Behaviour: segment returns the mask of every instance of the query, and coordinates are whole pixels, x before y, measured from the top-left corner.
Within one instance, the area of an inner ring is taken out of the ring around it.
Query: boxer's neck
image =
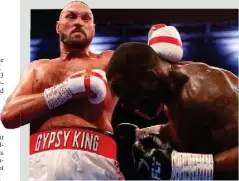
[[[158,81],[162,83],[160,84],[165,88],[169,89],[170,85],[170,81],[169,83],[170,77],[169,72],[170,72],[172,67],[171,64],[167,63],[169,62],[163,61],[159,61],[158,65],[155,69],[156,75],[157,73]]]
[[[170,73],[172,70],[172,65],[169,63],[165,61],[159,61],[157,68],[155,69],[155,73],[156,71],[159,87],[159,96],[161,100],[163,98],[164,101],[167,101],[171,96],[173,92],[172,93],[172,88],[173,88],[175,83],[172,81]]]
[[[167,89],[166,91],[168,95],[165,96],[169,99],[173,98],[173,97],[178,95],[179,92],[181,92],[181,90],[186,82],[189,80],[189,77],[186,75],[175,66],[171,64],[170,69],[167,70],[167,75],[165,77],[166,89]]]
[[[75,58],[85,58],[93,56],[93,55],[92,51],[91,53],[88,46],[82,49],[76,48],[69,48],[61,44],[60,49],[60,58],[65,60],[69,60],[68,61]]]

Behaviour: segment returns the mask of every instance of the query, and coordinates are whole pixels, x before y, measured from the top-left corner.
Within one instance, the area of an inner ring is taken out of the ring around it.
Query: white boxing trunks
[[[30,140],[30,157],[29,170],[30,174],[29,179],[32,180],[123,180],[124,177],[120,170],[118,162],[116,160],[116,156],[117,146],[115,140],[110,136],[95,129],[75,128],[65,128],[63,129],[57,129],[41,132],[31,135]]]

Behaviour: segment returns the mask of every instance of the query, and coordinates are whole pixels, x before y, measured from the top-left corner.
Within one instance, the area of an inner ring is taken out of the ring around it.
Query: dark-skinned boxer
[[[164,50],[156,49],[154,45],[160,45],[171,44],[164,41],[165,37],[160,37],[151,44],[136,43],[136,42],[122,44],[116,50],[111,58],[106,75],[110,85],[111,90],[122,100],[123,104],[135,110],[142,102],[154,105],[156,110],[158,105],[164,103],[164,109],[170,122],[164,126],[164,134],[150,135],[144,137],[134,144],[133,149],[133,155],[136,167],[135,168],[140,178],[147,179],[193,179],[237,179],[238,175],[238,77],[232,73],[223,69],[210,66],[203,63],[196,63],[190,62],[183,64],[170,60],[170,56],[164,56]],[[157,32],[172,28],[165,25],[150,33],[149,41],[157,36]],[[175,53],[175,47],[171,46],[170,50]],[[177,147],[171,147],[172,142]],[[126,127],[121,129],[125,131]]]

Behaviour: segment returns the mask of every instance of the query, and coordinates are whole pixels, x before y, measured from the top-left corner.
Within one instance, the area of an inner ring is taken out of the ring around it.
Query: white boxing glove
[[[92,91],[97,95],[94,98],[90,97],[87,99],[93,104],[99,104],[104,101],[105,98],[107,93],[107,85],[108,87],[106,76],[104,70],[94,69],[92,70],[85,70],[77,72],[69,77],[63,82],[59,84],[44,90],[44,98],[49,108],[49,109],[53,109],[65,103],[72,98],[73,95],[75,94]]]
[[[151,46],[158,55],[167,60],[170,61],[176,62],[181,60],[183,56],[183,52],[182,43],[180,35],[178,31],[175,27],[171,26],[167,26],[164,24],[158,24],[153,26],[152,26],[148,34],[148,45]]]

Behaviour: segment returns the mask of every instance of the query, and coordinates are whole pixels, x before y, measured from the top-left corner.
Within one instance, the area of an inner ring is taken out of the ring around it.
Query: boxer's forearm
[[[49,110],[48,106],[44,98],[44,97],[43,93],[39,93],[37,94],[27,95],[15,97],[16,98],[11,98],[6,104],[1,113],[1,120],[5,128],[12,129],[17,128],[24,125],[34,121],[36,119],[40,117],[43,113],[47,113]],[[92,92],[83,92],[85,93],[81,93],[74,95],[73,95],[72,99],[82,99],[94,96],[95,94]]]
[[[234,174],[238,173],[238,146],[236,146],[224,152],[218,154],[214,156],[214,167],[215,177],[217,177],[217,173],[219,174],[223,173],[228,174]]]
[[[155,134],[159,134],[162,139],[167,140],[171,142],[172,141],[170,133],[170,127],[168,123],[166,124],[155,125],[153,126],[140,129],[137,129],[136,132],[136,138],[138,139],[146,135],[154,133]]]
[[[146,135],[154,133],[155,134],[159,134],[161,129],[162,125],[155,125],[153,126],[140,129],[136,129],[136,139],[138,139]]]
[[[170,125],[168,122],[167,124],[163,124],[160,130],[160,133],[159,133],[162,138],[171,142],[173,141],[172,138],[170,130]]]
[[[38,93],[40,94],[35,94],[31,95],[21,96],[14,98],[7,102],[7,103],[2,111],[1,116],[1,120],[3,124],[6,128],[11,129],[16,128],[29,123],[37,118],[43,113],[48,111],[48,108],[46,103],[45,102],[44,97],[42,93]]]
[[[1,120],[5,128],[12,129],[17,128],[24,125],[34,121],[36,119],[40,117],[43,113],[48,113],[49,109],[44,98],[44,97],[43,93],[39,93],[37,94],[28,95],[20,96],[16,97],[9,100],[3,109],[1,115]],[[81,93],[73,96],[72,99],[80,99],[87,98],[95,94],[91,92],[84,92],[86,93]]]

